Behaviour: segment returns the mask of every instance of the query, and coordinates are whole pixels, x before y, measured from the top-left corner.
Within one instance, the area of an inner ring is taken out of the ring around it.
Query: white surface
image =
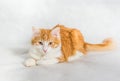
[[[120,45],[120,41],[119,43],[120,37],[120,1],[118,0],[63,0],[10,0],[0,0],[0,47],[1,45],[0,52],[0,81],[120,81],[120,50],[119,52]],[[114,38],[117,42],[118,47],[117,49],[113,51],[103,52],[96,52],[90,53],[89,52],[87,56],[80,57],[82,58],[73,62],[53,65],[47,66],[39,66],[35,67],[27,68],[22,65],[23,60],[24,61],[30,41],[29,41],[31,34],[31,28],[32,26],[41,27],[52,27],[59,23],[71,27],[79,28],[85,37],[86,41],[93,43],[97,43],[101,42],[104,38],[110,37]]]

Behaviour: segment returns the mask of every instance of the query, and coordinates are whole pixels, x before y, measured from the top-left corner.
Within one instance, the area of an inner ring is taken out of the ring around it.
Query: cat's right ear
[[[60,38],[60,29],[61,28],[57,27],[53,29],[52,30],[51,32],[52,36],[59,38]]]
[[[35,36],[39,35],[40,31],[40,29],[33,27],[32,28],[33,36]]]

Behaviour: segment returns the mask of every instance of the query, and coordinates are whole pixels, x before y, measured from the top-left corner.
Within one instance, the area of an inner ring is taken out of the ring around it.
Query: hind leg
[[[73,55],[68,58],[68,61],[73,61],[79,59],[82,55],[83,57],[83,53],[78,51],[77,50],[76,54]]]

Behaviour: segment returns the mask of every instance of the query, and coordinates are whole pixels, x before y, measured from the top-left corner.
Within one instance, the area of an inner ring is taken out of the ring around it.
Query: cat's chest
[[[53,53],[47,54],[42,57],[42,59],[48,59],[57,58],[61,56],[61,52],[56,52],[58,53]]]
[[[57,58],[61,56],[61,51],[57,51],[53,52],[50,52],[46,54],[45,54],[40,58],[43,59],[50,59]]]

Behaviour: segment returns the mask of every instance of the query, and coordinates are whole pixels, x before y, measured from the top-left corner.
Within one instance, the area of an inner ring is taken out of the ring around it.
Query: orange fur
[[[101,44],[95,44],[85,43],[85,47],[87,51],[98,51],[103,50],[101,51],[105,50],[109,50],[114,49],[115,45],[114,43],[113,45],[113,42],[111,38],[107,38],[109,39],[105,39]]]
[[[60,31],[61,39],[62,47],[61,48],[63,55],[60,59],[62,59],[62,61],[67,61],[69,57],[74,55],[75,53],[76,55],[76,51],[80,51],[85,54],[86,52],[86,50],[84,48],[84,39],[82,35],[77,29],[73,29],[67,28],[62,25],[58,25],[53,28],[53,29],[57,27],[60,27]]]
[[[52,29],[40,29],[39,34],[38,36],[34,36],[32,40],[32,44],[34,45],[35,44],[37,45],[40,39],[41,40],[47,40],[45,41],[49,40],[53,40],[55,42],[51,45],[53,48],[57,46],[61,43],[62,47],[61,45],[62,56],[57,59],[59,59],[59,63],[60,62],[68,61],[68,59],[70,56],[74,56],[76,53],[78,51],[83,52],[81,53],[86,54],[87,51],[94,50],[100,50],[109,49],[111,47],[112,43],[113,42],[109,39],[105,40],[102,44],[90,44],[85,42],[84,39],[84,38],[79,30],[72,28],[68,28],[62,25],[57,25]],[[54,29],[56,29],[54,28],[58,27],[60,28],[60,32],[61,40],[56,38],[56,37],[51,36],[50,32]]]

